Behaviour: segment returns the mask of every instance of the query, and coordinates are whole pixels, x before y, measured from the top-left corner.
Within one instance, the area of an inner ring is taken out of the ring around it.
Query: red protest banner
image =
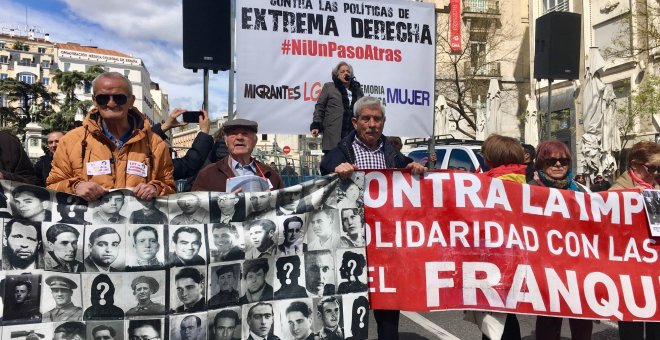
[[[471,309],[599,319],[660,321],[657,296],[660,289],[659,243],[650,238],[641,193],[632,191],[608,192],[588,194],[506,182],[473,173],[431,172],[420,179],[398,171],[368,171],[364,195],[371,306],[376,309],[397,309],[423,311],[453,309]]]
[[[461,13],[460,0],[451,0],[450,5],[450,46],[452,51],[462,51],[461,34]]]

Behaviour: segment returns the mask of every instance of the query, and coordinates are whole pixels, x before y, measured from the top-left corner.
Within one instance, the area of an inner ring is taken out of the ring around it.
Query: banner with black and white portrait
[[[367,278],[362,200],[365,176],[358,174],[351,179],[342,181],[335,177],[325,177],[276,191],[241,193],[193,192],[176,194],[147,201],[137,199],[130,190],[112,190],[97,201],[88,203],[79,197],[9,181],[1,181],[0,209],[3,240],[0,305],[6,339],[50,339],[59,333],[81,334],[81,338],[100,340],[132,339],[221,340],[259,338],[299,339],[333,333],[341,338],[352,336],[357,339],[367,324],[362,309],[354,306],[357,300],[367,307]],[[28,331],[16,326],[28,323],[39,323]]]

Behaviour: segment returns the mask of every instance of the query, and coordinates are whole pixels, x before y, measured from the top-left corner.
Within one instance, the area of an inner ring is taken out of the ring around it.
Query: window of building
[[[0,48],[4,49],[6,46],[7,45],[3,42],[0,42]]]
[[[43,54],[47,53],[46,52],[46,48],[42,47],[39,47],[38,49],[38,53]]]
[[[124,76],[127,78],[129,78],[130,70],[124,70]]]
[[[8,78],[8,74],[6,73],[0,73],[0,80],[6,79]]]
[[[18,76],[18,80],[25,83],[30,84],[34,84],[36,80],[36,75],[31,73],[19,73]]]
[[[45,77],[43,78],[42,79],[42,84],[45,86],[49,86],[49,78]]]
[[[544,13],[550,12],[553,11],[568,11],[570,6],[569,5],[569,1],[567,0],[543,0],[543,7]]]
[[[9,56],[3,55],[1,56],[0,57],[0,63],[4,64],[8,64],[9,60]]]
[[[70,70],[70,63],[64,63],[64,70],[65,72]]]
[[[87,82],[87,80],[84,84],[84,93],[86,94],[90,94],[92,91],[92,86],[91,82]]]
[[[46,61],[42,61],[42,68],[48,69],[49,67],[50,69],[50,61],[48,60],[44,60]]]

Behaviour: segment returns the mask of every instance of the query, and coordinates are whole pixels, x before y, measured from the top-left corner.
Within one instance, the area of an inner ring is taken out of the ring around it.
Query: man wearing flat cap
[[[226,192],[226,180],[236,176],[251,175],[262,177],[269,181],[272,190],[280,189],[285,186],[278,173],[267,165],[252,158],[252,153],[257,142],[257,136],[258,126],[256,122],[244,119],[235,119],[225,123],[223,128],[225,143],[227,144],[229,155],[212,164],[208,165],[200,171],[192,187],[192,191],[207,191]]]
[[[151,301],[151,295],[155,294],[159,289],[159,284],[157,280],[151,277],[145,276],[139,276],[132,280],[131,286],[133,293],[137,300],[137,306],[131,308],[126,312],[126,316],[147,315],[154,315],[163,314],[165,311],[165,305]]]
[[[42,322],[82,321],[82,308],[74,305],[72,301],[72,297],[74,290],[78,288],[78,285],[72,280],[66,277],[54,275],[46,278],[45,282],[50,288],[56,307],[43,314],[42,318]]]

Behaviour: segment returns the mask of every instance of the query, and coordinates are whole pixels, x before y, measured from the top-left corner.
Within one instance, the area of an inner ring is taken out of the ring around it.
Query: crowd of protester
[[[252,156],[257,140],[258,125],[253,121],[238,119],[227,122],[214,137],[209,135],[210,127],[208,113],[204,110],[198,121],[200,131],[184,157],[172,159],[166,132],[182,124],[177,119],[185,110],[175,109],[164,123],[151,126],[143,115],[133,105],[135,98],[129,81],[119,73],[107,72],[98,76],[92,84],[94,108],[87,114],[82,126],[67,132],[54,131],[48,134],[48,152],[33,166],[18,138],[6,132],[0,132],[0,178],[49,188],[56,191],[76,194],[88,201],[95,201],[114,188],[132,188],[138,198],[145,200],[175,192],[175,180],[187,179],[191,191],[225,191],[227,179],[248,174],[264,177],[272,190],[285,188],[280,175],[289,176],[296,173],[290,164],[279,171]],[[337,173],[341,178],[350,178],[355,170],[374,168],[403,168],[420,175],[429,169],[401,154],[402,140],[397,137],[387,138],[382,134],[385,123],[385,108],[377,98],[363,97],[349,64],[341,62],[332,71],[332,82],[325,84],[315,109],[311,131],[314,136],[322,134],[324,155],[320,167],[321,174]],[[621,174],[612,185],[601,175],[596,176],[588,183],[590,177],[572,172],[573,156],[565,144],[558,141],[545,141],[536,147],[524,144],[511,137],[490,135],[482,145],[482,153],[489,170],[483,175],[513,182],[581,192],[627,189],[660,189],[656,177],[660,171],[660,145],[653,142],[639,142],[633,146]],[[642,339],[660,335],[660,323],[619,322],[620,339]],[[374,315],[376,319],[379,339],[398,339],[399,311],[375,310]],[[536,320],[536,339],[560,339],[562,318],[538,316]],[[593,325],[592,320],[568,319],[573,339],[590,339]],[[504,330],[503,339],[521,339],[520,328],[515,314],[502,315]],[[323,125],[330,115],[335,125]]]

